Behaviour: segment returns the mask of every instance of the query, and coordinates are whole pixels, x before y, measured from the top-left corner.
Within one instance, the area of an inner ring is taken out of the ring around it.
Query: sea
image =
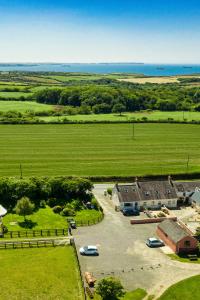
[[[39,72],[47,72],[86,73],[103,74],[118,73],[137,74],[141,74],[149,76],[166,76],[185,75],[196,74],[200,75],[200,64],[198,65],[165,64],[154,64],[132,63],[26,63],[0,63],[0,70],[5,72],[10,71],[16,71]]]

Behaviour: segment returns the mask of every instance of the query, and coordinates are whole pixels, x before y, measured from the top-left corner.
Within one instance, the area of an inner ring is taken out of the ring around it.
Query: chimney
[[[138,188],[140,188],[138,181],[138,177],[135,177],[135,183]]]
[[[168,177],[168,181],[171,186],[173,186],[173,182],[170,174]]]

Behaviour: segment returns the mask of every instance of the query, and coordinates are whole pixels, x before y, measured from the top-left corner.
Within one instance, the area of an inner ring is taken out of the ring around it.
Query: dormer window
[[[145,193],[146,196],[149,196],[150,193],[147,191]]]

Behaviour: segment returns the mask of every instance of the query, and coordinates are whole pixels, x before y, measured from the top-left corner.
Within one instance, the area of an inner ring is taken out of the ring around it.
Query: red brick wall
[[[172,221],[177,221],[177,217],[173,217],[169,218],[161,217],[163,218],[157,218],[141,219],[135,219],[130,221],[131,224],[139,224],[154,223],[159,223],[167,219],[174,220]]]
[[[178,254],[179,253],[189,253],[193,252],[197,249],[198,245],[198,241],[193,237],[191,236],[187,236],[189,237],[184,238],[176,244],[168,237],[165,234],[158,226],[156,232],[160,239],[162,239],[164,243],[170,247],[174,252]],[[186,247],[185,245],[185,241],[190,241],[190,247]]]
[[[177,252],[177,248],[175,243],[168,238],[170,237],[166,237],[165,233],[158,227],[157,226],[157,230],[156,232],[160,239],[163,240],[164,243],[172,249],[175,253]]]
[[[177,249],[178,253],[190,253],[196,250],[198,246],[198,241],[193,237],[188,236],[177,243]],[[190,246],[188,247],[185,246],[185,241],[190,241]]]

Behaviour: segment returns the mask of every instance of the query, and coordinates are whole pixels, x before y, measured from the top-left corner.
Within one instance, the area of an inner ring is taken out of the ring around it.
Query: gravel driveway
[[[125,217],[119,212],[115,212],[111,201],[108,197],[104,197],[103,192],[108,185],[100,185],[95,185],[94,193],[104,210],[105,216],[104,220],[100,223],[91,227],[79,228],[74,234],[77,249],[84,245],[97,245],[100,253],[99,257],[91,257],[79,256],[82,270],[82,272],[88,271],[92,272],[97,279],[107,276],[115,276],[120,278],[125,288],[131,290],[140,287],[145,289],[151,294],[160,295],[167,287],[176,282],[183,279],[200,273],[200,265],[182,263],[172,260],[165,255],[161,249],[156,249],[148,248],[145,244],[146,238],[155,236],[156,224],[134,225],[130,225],[130,221],[131,217]]]

